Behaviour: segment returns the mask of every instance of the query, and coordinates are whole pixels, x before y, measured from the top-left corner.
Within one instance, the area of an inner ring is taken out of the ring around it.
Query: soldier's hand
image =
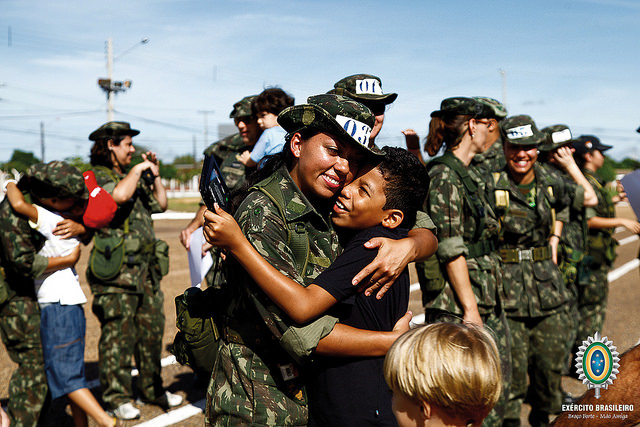
[[[573,157],[571,149],[567,146],[563,146],[555,150],[553,154],[553,158],[563,169],[567,170],[571,166],[576,165],[577,166]]]
[[[204,223],[203,230],[205,238],[212,245],[223,249],[234,250],[234,244],[245,238],[239,226],[233,217],[216,204],[215,205],[216,212],[206,210],[204,214]]]
[[[182,245],[188,250],[190,249],[190,239],[192,234],[192,230],[188,227],[187,227],[180,232],[179,239]]]
[[[370,285],[365,291],[365,295],[370,296],[376,289],[380,288],[376,296],[377,299],[381,299],[412,259],[410,256],[412,248],[411,243],[406,241],[408,239],[397,240],[386,238],[373,238],[364,244],[366,248],[371,249],[378,248],[378,253],[374,260],[358,273],[352,281],[352,285],[357,285],[366,278],[370,276],[368,284]],[[368,286],[364,282],[362,286]]]
[[[70,219],[64,219],[57,224],[52,233],[62,239],[67,239],[74,236],[79,236],[85,234],[87,230],[83,225],[74,221]]]
[[[481,327],[483,326],[483,322],[476,305],[475,310],[466,310],[464,314],[463,319],[465,323],[471,323]]]
[[[208,242],[204,242],[201,249],[201,256],[204,257],[207,253],[207,252],[213,248],[213,245]]]
[[[630,231],[635,234],[640,234],[640,222],[634,220],[628,219],[621,219],[622,226],[626,228]]]

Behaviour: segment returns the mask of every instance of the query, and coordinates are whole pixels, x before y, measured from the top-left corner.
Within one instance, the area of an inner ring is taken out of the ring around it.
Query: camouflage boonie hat
[[[474,118],[490,118],[494,117],[493,109],[486,104],[475,99],[466,97],[450,97],[452,98],[447,98],[442,101],[440,106],[440,110],[433,111],[430,115],[432,117],[441,117],[445,115],[470,115]]]
[[[332,94],[323,94],[309,97],[306,104],[289,107],[282,111],[277,118],[278,122],[287,132],[292,133],[307,128],[313,129],[320,132],[327,133],[340,139],[356,145],[367,153],[381,156],[385,155],[379,149],[368,147],[371,130],[375,122],[375,117],[368,107],[348,97]]]
[[[506,118],[501,123],[501,132],[504,140],[515,145],[538,145],[544,142],[546,138],[545,134],[539,131],[535,123],[531,117],[527,115],[518,115]]]
[[[561,124],[550,126],[540,129],[546,136],[545,141],[537,148],[541,151],[551,151],[555,149],[572,143],[572,135],[570,130],[568,126]]]
[[[573,141],[572,145],[576,152],[576,153],[581,155],[597,150],[603,152],[613,147],[609,145],[602,144],[598,138],[592,135],[581,135]]]
[[[490,107],[493,111],[495,119],[500,120],[506,118],[508,114],[506,107],[502,103],[497,100],[493,98],[487,97],[473,97],[473,99],[485,104]]]
[[[234,104],[233,109],[229,115],[230,118],[249,117],[253,117],[254,115],[252,111],[252,104],[255,99],[258,95],[250,95],[252,96],[247,96],[242,99]]]
[[[89,135],[89,140],[96,141],[100,139],[106,139],[129,135],[130,136],[134,136],[138,135],[141,131],[131,128],[128,122],[111,121],[104,124],[94,131]]]
[[[25,174],[30,183],[28,190],[37,197],[48,197],[42,195],[49,194],[55,194],[59,198],[72,198],[78,200],[87,200],[89,196],[84,180],[83,176],[79,169],[62,161],[54,161],[47,163],[39,163],[31,166]]]
[[[382,83],[379,77],[367,74],[357,74],[343,78],[334,84],[334,88],[327,93],[332,94],[342,95],[353,99],[368,106],[371,103],[376,103],[389,104],[394,102],[397,97],[397,93],[390,93],[384,94],[382,90]]]

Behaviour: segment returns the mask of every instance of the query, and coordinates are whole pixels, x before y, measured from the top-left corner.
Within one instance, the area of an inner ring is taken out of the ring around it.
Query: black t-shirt
[[[309,394],[309,426],[364,426],[368,425],[385,426],[397,426],[391,407],[391,392],[384,381],[383,372],[384,357],[366,358],[321,357],[313,366],[307,390]],[[359,232],[350,240],[341,256],[326,270],[314,280],[314,284],[322,287],[339,301],[329,312],[339,318],[341,323],[361,329],[384,331],[391,331],[398,319],[406,313],[409,300],[409,275],[406,269],[381,300],[377,300],[374,295],[367,297],[351,284],[352,278],[376,257],[377,250],[366,249],[362,244],[374,237],[387,237],[396,240],[407,236],[406,230],[388,229],[379,225]]]

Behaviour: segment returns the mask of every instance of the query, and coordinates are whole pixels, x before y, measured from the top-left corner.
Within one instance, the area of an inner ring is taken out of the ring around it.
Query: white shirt
[[[63,305],[85,304],[87,300],[80,286],[79,278],[74,268],[66,268],[45,274],[34,280],[36,294],[39,303],[59,303]],[[47,257],[67,256],[80,243],[78,238],[61,239],[52,233],[57,224],[65,218],[40,206],[35,205],[38,212],[38,223],[29,222],[30,225],[47,239],[43,247],[37,254]]]

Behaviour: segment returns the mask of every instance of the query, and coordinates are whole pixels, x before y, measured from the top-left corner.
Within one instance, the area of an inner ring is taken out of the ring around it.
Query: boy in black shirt
[[[406,269],[382,299],[367,297],[352,285],[352,278],[374,259],[377,251],[365,248],[363,244],[373,237],[403,238],[415,222],[417,212],[422,205],[428,189],[428,176],[424,167],[415,157],[404,149],[384,147],[385,156],[381,162],[362,168],[358,177],[343,189],[333,208],[332,223],[341,229],[341,235],[349,240],[342,255],[310,285],[305,288],[282,274],[260,256],[244,237],[231,216],[218,209],[216,213],[220,216],[220,222],[225,221],[222,232],[216,236],[216,245],[229,250],[270,298],[298,323],[306,323],[327,311],[339,318],[341,323],[357,328],[381,331],[392,331],[396,323],[407,311],[409,299],[409,275]],[[321,357],[316,362],[307,388],[309,395],[309,425],[397,425],[391,409],[391,393],[384,380],[382,367],[385,359],[381,356],[373,358]]]

